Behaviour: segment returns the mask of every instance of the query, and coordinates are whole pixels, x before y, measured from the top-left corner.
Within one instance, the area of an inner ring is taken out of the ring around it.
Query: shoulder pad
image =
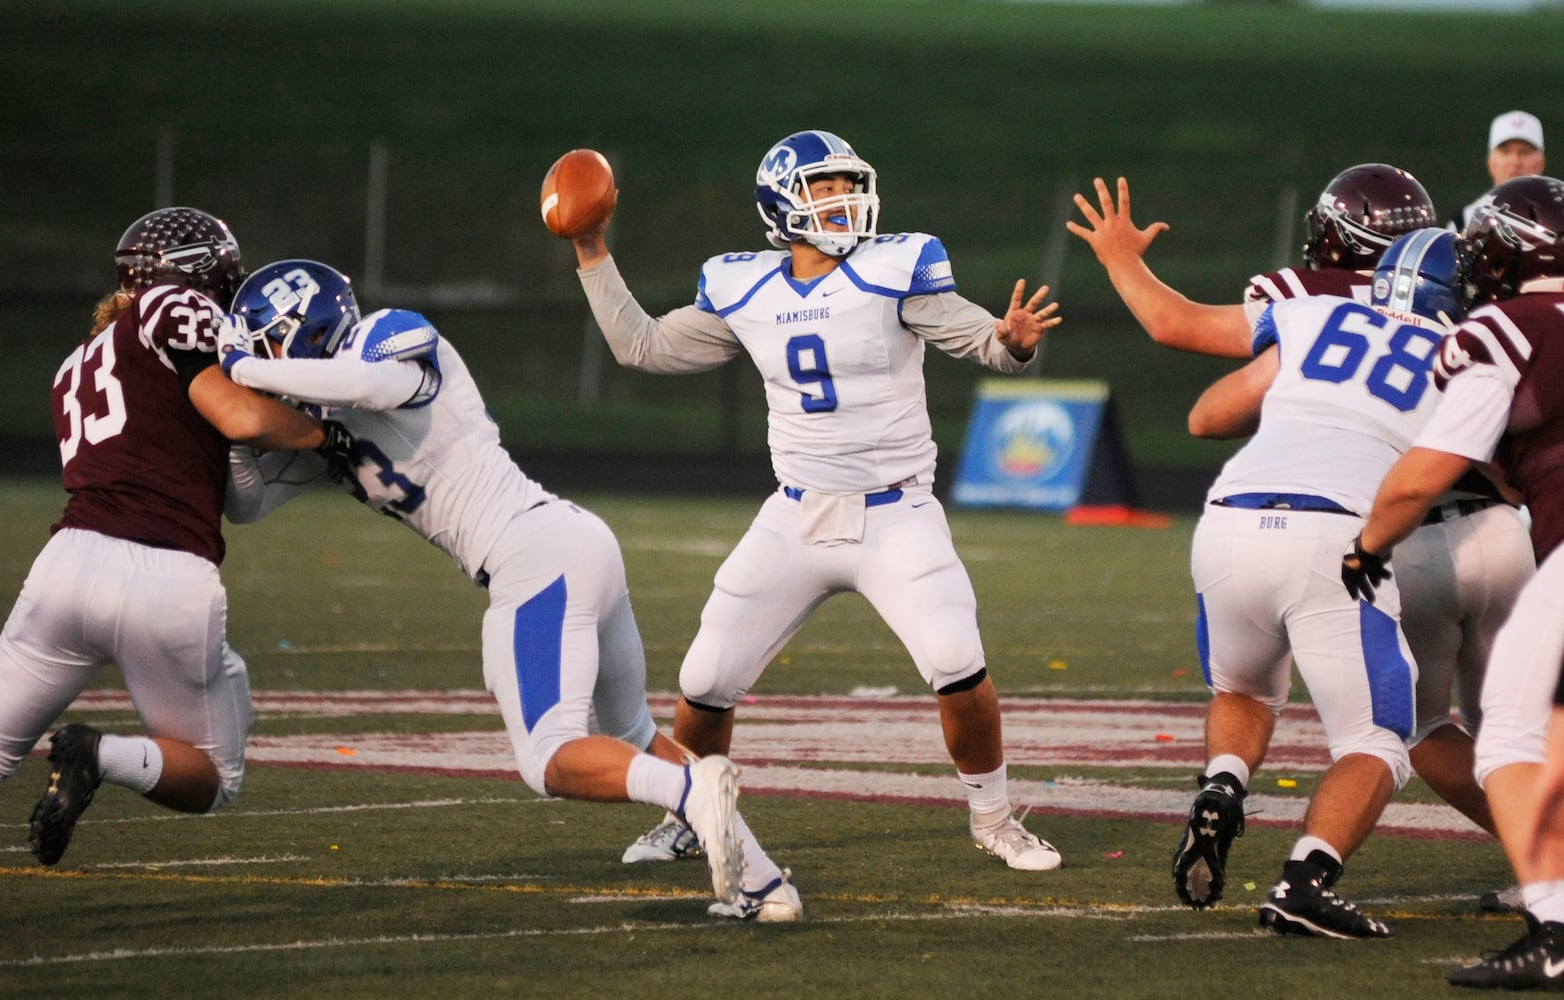
[[[864,286],[898,298],[955,291],[956,285],[947,253],[940,240],[930,235],[921,233],[898,233],[877,236],[859,245],[842,264],[858,277]]]
[[[350,332],[339,352],[349,354],[371,362],[391,360],[434,360],[439,340],[438,333],[430,321],[416,312],[397,309],[383,309],[364,317]]]
[[[736,252],[717,255],[708,259],[701,268],[695,303],[701,310],[719,313],[748,296],[756,286],[778,271],[789,255],[787,251],[769,250],[756,252]]]

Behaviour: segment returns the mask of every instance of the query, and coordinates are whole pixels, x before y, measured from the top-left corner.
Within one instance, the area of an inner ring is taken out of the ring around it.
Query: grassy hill
[[[264,0],[234,6],[159,0],[133,5],[1,1],[0,84],[10,99],[0,105],[0,341],[10,362],[0,405],[0,435],[46,434],[43,388],[110,276],[110,251],[121,230],[165,193],[226,217],[252,263],[288,256],[319,257],[363,278],[370,147],[380,142],[388,155],[383,288],[364,287],[363,304],[422,307],[467,354],[510,441],[524,449],[763,450],[763,404],[750,367],[677,381],[625,372],[592,351],[570,253],[537,219],[537,188],[550,161],[570,147],[595,146],[615,159],[623,192],[613,245],[631,285],[654,312],[689,301],[701,259],[761,242],[750,194],[754,165],[773,140],[802,127],[825,127],[845,136],[880,169],[885,229],[930,231],[946,241],[964,294],[997,309],[1016,277],[1056,276],[1068,321],[1046,349],[1047,375],[1106,377],[1116,389],[1135,457],[1143,463],[1211,465],[1228,450],[1186,440],[1184,410],[1220,365],[1158,351],[1137,331],[1084,245],[1060,232],[1068,195],[1098,175],[1131,177],[1139,220],[1173,223],[1150,254],[1153,268],[1197,299],[1233,301],[1247,275],[1295,258],[1301,212],[1334,172],[1357,161],[1389,160],[1418,174],[1443,210],[1485,188],[1482,158],[1488,120],[1500,110],[1525,106],[1556,130],[1564,120],[1564,94],[1556,85],[1557,13],[1501,16],[1327,12],[1228,3],[1155,8],[877,0],[856,4],[631,0],[627,2]],[[931,357],[930,397],[943,454],[957,451],[978,368]],[[582,389],[582,367],[604,366],[595,403]]]

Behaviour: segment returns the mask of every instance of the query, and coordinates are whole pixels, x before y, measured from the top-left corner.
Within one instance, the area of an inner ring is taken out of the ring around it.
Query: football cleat
[[[1184,904],[1197,908],[1205,908],[1220,900],[1225,886],[1225,867],[1232,841],[1243,834],[1245,829],[1243,807],[1245,792],[1224,781],[1211,780],[1200,776],[1201,789],[1191,807],[1185,833],[1172,858],[1172,874],[1177,895]]]
[[[1259,913],[1259,924],[1279,934],[1291,934],[1343,939],[1389,938],[1394,934],[1384,922],[1367,917],[1352,903],[1340,897],[1326,885],[1327,876],[1323,867],[1308,861],[1290,861],[1285,864],[1282,879],[1272,887]]]
[[[1487,913],[1526,913],[1522,889],[1517,885],[1506,889],[1485,892],[1479,897],[1478,906],[1480,911]]]
[[[1031,871],[1053,870],[1061,866],[1063,857],[1054,846],[1030,833],[1014,815],[1006,815],[1000,823],[980,827],[973,821],[968,825],[976,848],[1003,859],[1011,869]]]
[[[642,835],[625,850],[621,861],[626,864],[669,861],[703,856],[703,852],[694,832],[675,815],[671,812],[666,814],[664,820],[651,830]]]
[[[96,757],[101,735],[98,730],[83,724],[70,724],[59,729],[51,738],[50,764],[52,769],[49,784],[31,815],[29,840],[33,853],[43,865],[52,866],[60,860],[69,845],[76,822],[91,802],[102,777]]]
[[[1476,964],[1452,970],[1446,980],[1452,985],[1478,988],[1564,990],[1564,923],[1539,921],[1529,913],[1523,911],[1528,927],[1527,933],[1504,950],[1485,957]]]
[[[742,848],[736,821],[739,768],[723,755],[708,755],[686,767],[687,785],[678,813],[695,834],[705,852],[712,879],[713,891],[718,901],[733,904],[740,898],[743,863]]]
[[[708,906],[708,914],[715,917],[743,921],[752,919],[762,923],[794,922],[801,918],[803,908],[798,891],[792,883],[790,870],[784,868],[780,876],[760,889],[753,892],[745,889],[735,902],[718,902]]]

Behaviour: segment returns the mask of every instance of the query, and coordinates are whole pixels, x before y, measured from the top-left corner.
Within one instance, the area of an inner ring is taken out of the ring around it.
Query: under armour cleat
[[[1223,781],[1211,780],[1202,775],[1200,790],[1191,807],[1185,833],[1172,859],[1172,873],[1176,891],[1182,903],[1197,908],[1209,907],[1221,899],[1225,885],[1225,867],[1232,841],[1244,833],[1243,803],[1246,792]]]
[[[1522,911],[1527,923],[1527,933],[1504,950],[1485,957],[1476,964],[1452,970],[1446,978],[1451,985],[1480,988],[1525,989],[1564,991],[1564,923],[1539,921],[1528,912]]]
[[[741,840],[737,832],[736,814],[739,768],[723,755],[709,755],[686,767],[687,785],[683,801],[678,812],[695,834],[705,853],[711,873],[714,894],[721,903],[736,903],[740,897],[743,861]]]
[[[1393,932],[1383,922],[1367,917],[1352,903],[1338,896],[1327,884],[1327,874],[1322,866],[1306,861],[1290,861],[1285,864],[1282,879],[1272,887],[1259,913],[1259,924],[1279,934],[1294,934],[1340,939],[1393,937]]]
[[[1031,871],[1053,870],[1061,866],[1063,857],[1054,846],[1029,832],[1015,815],[1007,815],[999,823],[987,826],[977,826],[975,820],[968,824],[975,847],[1004,860],[1011,869]]]
[[[701,857],[703,852],[694,832],[673,813],[667,813],[663,821],[646,833],[642,835],[626,849],[622,857],[622,862],[628,864],[668,861]]]
[[[762,923],[794,922],[801,918],[803,909],[799,893],[792,883],[790,870],[784,869],[779,877],[755,892],[743,890],[736,902],[718,902],[708,906],[708,912],[711,916],[740,921],[753,920]]]
[[[83,724],[70,724],[61,728],[52,736],[49,757],[52,769],[48,787],[36,805],[31,816],[29,840],[33,853],[43,865],[52,866],[60,860],[69,845],[76,822],[91,802],[102,777],[96,757],[101,735],[98,730]]]

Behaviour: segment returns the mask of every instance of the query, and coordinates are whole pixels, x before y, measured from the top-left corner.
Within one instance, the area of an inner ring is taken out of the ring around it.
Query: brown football
[[[610,163],[601,153],[590,149],[576,149],[565,154],[552,165],[544,178],[540,199],[543,221],[556,236],[574,238],[596,227],[616,206],[617,192]]]

